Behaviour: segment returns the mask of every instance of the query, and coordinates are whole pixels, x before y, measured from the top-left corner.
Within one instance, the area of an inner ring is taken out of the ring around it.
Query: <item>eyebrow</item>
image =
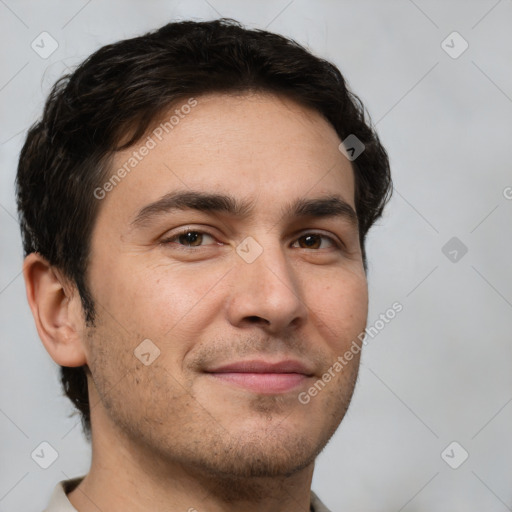
[[[195,210],[208,213],[224,213],[234,217],[246,218],[250,213],[254,204],[250,201],[241,201],[231,196],[225,194],[209,193],[194,191],[177,191],[165,195],[156,201],[145,206],[137,213],[131,224],[136,227],[144,227],[157,218],[177,210]],[[332,217],[338,217],[346,219],[352,227],[358,227],[358,217],[353,207],[338,195],[332,195],[316,198],[300,198],[286,205],[281,212],[282,218],[290,218],[313,217],[319,218]]]
[[[222,194],[217,194],[192,191],[178,191],[166,195],[154,202],[142,208],[131,223],[135,226],[142,226],[146,225],[155,218],[176,210],[194,210],[211,213],[226,213],[238,217],[246,217],[249,213],[251,206],[249,202],[241,202],[230,196]]]
[[[291,203],[283,209],[283,217],[314,217],[318,218],[331,217],[338,217],[346,219],[352,227],[358,227],[358,219],[357,214],[351,205],[338,195],[332,195],[331,196],[306,199],[305,198],[299,199]]]

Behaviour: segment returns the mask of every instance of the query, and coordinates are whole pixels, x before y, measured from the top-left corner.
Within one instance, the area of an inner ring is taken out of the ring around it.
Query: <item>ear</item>
[[[33,315],[38,333],[46,349],[54,361],[61,366],[76,367],[88,364],[82,338],[85,326],[79,295],[75,288],[56,268],[51,266],[39,253],[31,253],[25,258],[23,272],[28,302]]]

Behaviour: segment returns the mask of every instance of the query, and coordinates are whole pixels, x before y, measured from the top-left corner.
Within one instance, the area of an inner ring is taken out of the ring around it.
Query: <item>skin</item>
[[[162,511],[309,511],[310,489],[315,460],[343,419],[354,390],[359,364],[359,354],[306,405],[298,401],[298,394],[309,389],[365,329],[368,310],[367,284],[356,227],[345,217],[282,217],[282,209],[297,199],[315,199],[337,194],[355,209],[353,167],[338,149],[340,140],[331,125],[317,113],[278,95],[244,93],[238,96],[215,94],[197,98],[199,104],[102,200],[93,231],[87,280],[96,306],[95,326],[86,326],[78,295],[72,283],[37,254],[29,255],[24,265],[27,294],[42,341],[56,363],[67,366],[87,365],[92,427],[92,465],[85,480],[67,496],[79,512]],[[291,391],[266,394],[248,390],[212,377],[204,370],[235,361],[261,358],[272,361],[294,358],[308,363],[313,375]],[[169,211],[138,225],[132,223],[141,208],[177,190],[228,194],[251,205],[245,216],[189,209]],[[147,367],[133,353],[143,339],[150,339],[161,354]],[[235,250],[248,235],[255,239],[263,251],[249,264]],[[209,233],[194,246],[185,247],[175,235],[182,228]],[[135,148],[116,153],[111,172],[123,165]]]

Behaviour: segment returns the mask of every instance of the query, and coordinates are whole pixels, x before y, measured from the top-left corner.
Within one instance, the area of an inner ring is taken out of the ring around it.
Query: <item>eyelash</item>
[[[214,239],[216,238],[211,234],[206,231],[193,229],[184,229],[161,241],[162,246],[163,245],[171,244],[175,243],[178,248],[185,250],[190,250],[201,247],[204,247],[204,245],[197,246],[193,246],[182,244],[175,242],[179,237],[188,233],[195,233],[209,236]],[[313,235],[318,236],[329,241],[336,248],[340,250],[344,249],[344,245],[333,237],[320,233],[314,231],[310,231],[300,235],[297,239],[295,239],[294,243],[298,241],[298,240],[307,236]],[[317,251],[321,249],[319,249],[311,249]],[[216,245],[214,244],[206,244],[209,245]],[[301,249],[307,249],[306,247]]]

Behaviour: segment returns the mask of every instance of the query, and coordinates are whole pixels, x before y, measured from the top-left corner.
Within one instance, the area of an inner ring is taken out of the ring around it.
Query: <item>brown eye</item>
[[[303,248],[317,249],[320,248],[321,244],[321,237],[318,235],[306,235],[298,239],[300,247]]]
[[[200,246],[203,240],[203,234],[199,232],[193,231],[189,231],[178,235],[177,239],[180,244],[190,246]]]
[[[298,238],[294,245],[296,247],[315,250],[320,249],[337,246],[336,242],[330,237],[325,235],[314,233],[309,233]],[[324,244],[327,243],[327,245]]]
[[[185,230],[180,233],[178,233],[166,239],[162,240],[162,244],[170,246],[178,246],[184,248],[201,247],[215,244],[215,238],[211,235],[205,232],[193,230]]]

